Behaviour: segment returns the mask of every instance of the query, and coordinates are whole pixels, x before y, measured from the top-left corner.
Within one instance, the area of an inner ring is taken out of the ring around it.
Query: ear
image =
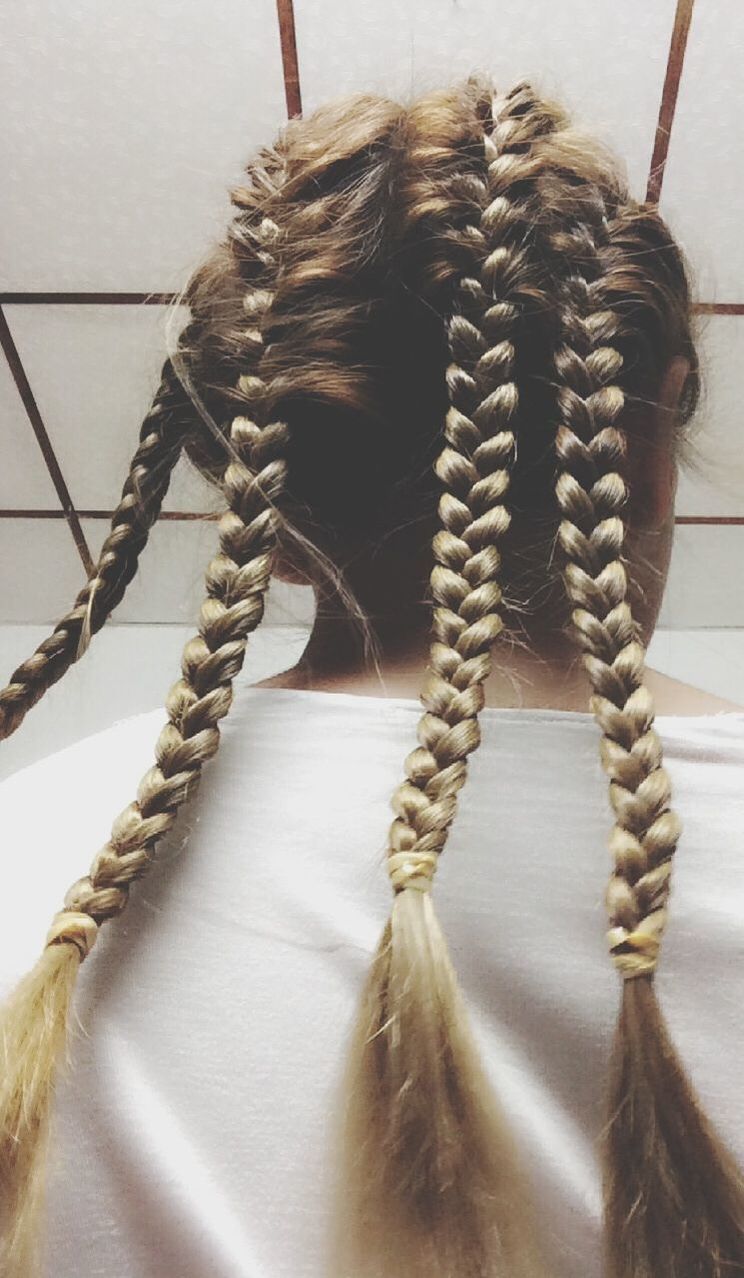
[[[666,369],[660,385],[658,399],[658,412],[670,414],[673,419],[671,426],[672,430],[676,424],[681,396],[690,371],[690,363],[685,357],[678,355],[671,360]]]
[[[647,429],[631,451],[629,479],[633,506],[636,512],[633,521],[639,526],[654,530],[664,527],[673,516],[677,484],[677,469],[675,453],[675,433],[678,422],[680,400],[690,369],[689,360],[677,355],[668,364],[663,375]]]

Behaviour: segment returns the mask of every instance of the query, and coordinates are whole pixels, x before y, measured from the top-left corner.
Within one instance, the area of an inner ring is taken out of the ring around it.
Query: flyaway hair
[[[82,652],[125,593],[182,451],[221,489],[226,505],[196,636],[187,642],[151,767],[85,876],[70,888],[37,965],[10,998],[0,1021],[0,1269],[5,1278],[32,1278],[43,1238],[44,1162],[78,972],[103,924],[121,914],[217,749],[249,637],[261,621],[271,576],[281,559],[309,579],[320,569],[344,597],[344,570],[359,550],[414,525],[430,550],[430,648],[417,735],[395,794],[385,864],[393,900],[363,988],[337,1117],[338,1198],[329,1263],[333,1278],[545,1278],[550,1267],[536,1251],[535,1211],[505,1113],[487,1078],[434,902],[433,885],[480,736],[479,717],[499,635],[541,582],[542,598],[577,639],[609,785],[612,871],[607,896],[610,954],[623,983],[617,1034],[609,1070],[604,1144],[605,1278],[725,1278],[744,1271],[744,1188],[741,1174],[702,1111],[666,1027],[652,982],[667,921],[673,856],[681,834],[646,681],[643,615],[628,536],[637,499],[629,477],[668,363],[680,356],[690,367],[681,401],[680,430],[694,410],[699,385],[684,261],[656,208],[631,199],[612,159],[527,84],[501,94],[486,80],[474,79],[405,107],[369,95],[323,108],[306,121],[295,121],[249,166],[228,234],[183,294],[191,316],[164,371],[95,573],[69,613],[0,694],[0,734],[5,737]]]

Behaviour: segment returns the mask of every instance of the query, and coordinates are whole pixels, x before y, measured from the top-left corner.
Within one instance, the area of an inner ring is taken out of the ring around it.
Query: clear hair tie
[[[432,852],[414,850],[392,853],[388,855],[387,864],[390,880],[396,892],[409,888],[422,892],[430,892],[433,876],[437,867],[438,855]]]
[[[46,946],[62,943],[70,943],[75,945],[79,952],[82,961],[87,957],[94,945],[99,931],[98,925],[90,915],[75,911],[62,911],[56,914],[47,935]]]

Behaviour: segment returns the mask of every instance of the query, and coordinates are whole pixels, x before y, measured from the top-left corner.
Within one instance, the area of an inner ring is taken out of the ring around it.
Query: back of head
[[[654,407],[671,361],[685,363],[679,429],[694,409],[698,386],[687,279],[680,254],[656,209],[631,199],[612,160],[526,85],[500,96],[487,82],[473,80],[405,107],[369,96],[332,106],[290,126],[248,169],[227,238],[185,290],[191,316],[153,408],[160,450],[151,467],[140,446],[124,495],[128,534],[124,552],[111,540],[93,581],[48,648],[18,671],[2,700],[7,732],[81,651],[123,593],[156,512],[163,478],[181,448],[226,494],[219,552],[209,567],[198,635],[187,644],[152,767],[86,876],[70,889],[37,969],[20,988],[5,1017],[6,1080],[0,1092],[8,1274],[24,1274],[32,1251],[50,1092],[77,969],[104,922],[117,916],[215,750],[250,632],[259,624],[272,571],[292,571],[343,594],[353,563],[380,547],[433,561],[427,597],[432,613],[432,641],[417,742],[395,794],[387,864],[395,897],[363,996],[349,1069],[336,1272],[353,1278],[494,1278],[543,1272],[533,1249],[526,1192],[502,1113],[483,1076],[430,890],[475,748],[494,642],[504,626],[503,591],[513,616],[536,604],[561,627],[570,619],[591,688],[615,820],[610,840],[615,865],[607,897],[610,952],[623,980],[622,1008],[613,1063],[606,1157],[607,1271],[611,1278],[718,1278],[744,1262],[740,1180],[698,1107],[664,1027],[652,988],[679,829],[644,676],[644,632],[652,623],[626,536],[645,519],[643,487],[632,480],[676,441],[656,439]]]

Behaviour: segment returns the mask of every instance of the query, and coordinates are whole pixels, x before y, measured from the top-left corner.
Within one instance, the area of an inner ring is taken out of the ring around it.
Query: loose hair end
[[[367,981],[354,1034],[346,1080],[339,1187],[341,1202],[334,1245],[333,1278],[541,1278],[545,1273],[534,1253],[528,1192],[503,1115],[482,1066],[448,950],[430,894],[409,887],[397,893]]]
[[[37,1271],[40,1248],[38,1227],[43,1205],[51,1109],[56,1079],[65,1057],[71,1006],[82,955],[74,941],[48,944],[32,970],[23,978],[5,1004],[0,1015],[0,1271],[4,1278],[28,1278]]]

